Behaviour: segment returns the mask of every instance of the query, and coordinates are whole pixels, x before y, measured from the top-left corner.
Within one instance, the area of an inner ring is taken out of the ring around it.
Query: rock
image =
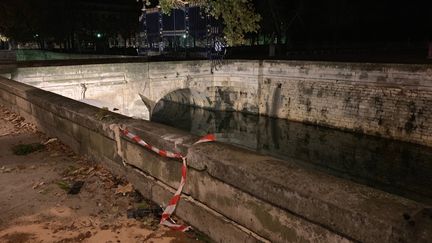
[[[137,190],[133,190],[135,191],[131,193],[131,197],[133,197],[133,201],[136,203],[140,203],[142,202],[144,198],[141,193]]]
[[[101,224],[100,227],[101,230],[108,230],[109,229],[109,225],[105,223],[103,224]]]
[[[77,181],[73,183],[68,192],[68,194],[77,194],[79,193],[81,189],[84,184],[84,181]]]
[[[155,216],[159,215],[161,210],[160,208],[153,207],[151,208],[146,208],[128,209],[127,212],[127,218],[131,218],[140,219],[150,216],[154,217]]]

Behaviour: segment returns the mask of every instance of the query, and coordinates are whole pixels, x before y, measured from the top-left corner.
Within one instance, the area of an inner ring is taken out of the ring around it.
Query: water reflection
[[[234,112],[215,112],[165,101],[163,107],[152,115],[152,120],[185,130],[197,135],[202,135],[210,133],[224,133],[224,142],[229,143],[286,160],[295,159],[303,166],[321,170],[334,175],[345,178],[419,201],[430,203],[432,199],[432,149],[427,147],[418,145],[341,131],[278,119]]]

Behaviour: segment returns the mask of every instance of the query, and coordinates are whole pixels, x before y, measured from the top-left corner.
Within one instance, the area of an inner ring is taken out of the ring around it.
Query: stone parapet
[[[393,195],[313,170],[302,168],[294,161],[282,161],[245,150],[218,143],[211,143],[192,146],[197,137],[167,126],[141,120],[137,120],[96,108],[56,94],[0,77],[0,103],[20,114],[50,136],[57,137],[77,152],[91,156],[95,160],[104,164],[115,173],[127,176],[145,196],[164,206],[178,185],[180,177],[180,162],[159,157],[155,154],[126,139],[121,139],[124,154],[129,166],[122,166],[122,159],[118,156],[114,134],[109,128],[110,123],[123,124],[146,141],[157,147],[186,154],[190,167],[185,191],[176,213],[194,227],[202,231],[218,242],[257,242],[261,241],[288,242],[400,242],[427,241],[432,235],[430,212],[427,205]]]

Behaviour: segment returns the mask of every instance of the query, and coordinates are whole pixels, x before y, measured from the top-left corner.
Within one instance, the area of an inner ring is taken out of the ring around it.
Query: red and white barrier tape
[[[171,216],[175,210],[178,203],[180,199],[183,188],[186,182],[187,168],[187,162],[186,157],[179,153],[175,153],[168,151],[159,149],[149,144],[144,141],[138,136],[130,132],[126,129],[120,128],[121,132],[127,137],[146,148],[158,154],[163,157],[178,159],[182,159],[182,169],[180,185],[174,195],[170,200],[161,217],[160,224],[167,226],[172,229],[180,231],[187,231],[191,227],[177,224],[170,221]],[[193,144],[193,145],[206,142],[211,142],[216,140],[214,134],[210,134],[203,137]]]
[[[158,154],[163,157],[171,158],[176,159],[181,159],[183,156],[181,154],[159,149],[149,144],[144,141],[138,136],[132,133],[131,133],[126,129],[121,129],[121,130],[123,134],[124,135],[142,146]]]

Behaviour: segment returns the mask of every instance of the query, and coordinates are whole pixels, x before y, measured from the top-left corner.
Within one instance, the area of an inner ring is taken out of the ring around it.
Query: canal
[[[424,146],[361,134],[348,132],[279,119],[236,112],[229,112],[211,111],[200,108],[164,101],[154,111],[151,120],[181,129],[199,136],[211,133],[216,133],[222,136],[221,142],[227,143],[260,153],[288,161],[294,161],[303,167],[317,170],[354,181],[359,183],[421,202],[432,203],[432,149]]]

